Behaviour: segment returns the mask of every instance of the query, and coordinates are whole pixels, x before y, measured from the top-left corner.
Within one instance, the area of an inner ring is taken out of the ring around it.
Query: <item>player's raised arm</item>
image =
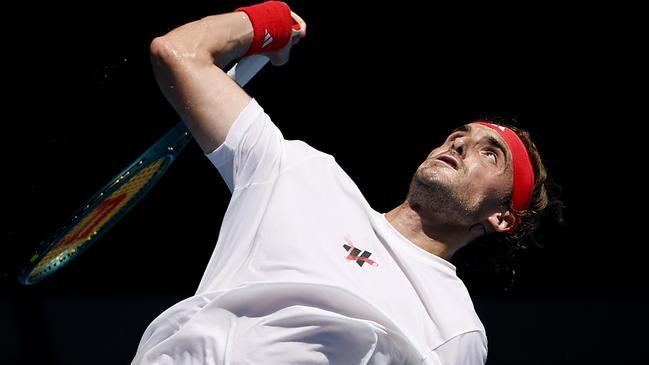
[[[239,114],[251,99],[237,84],[226,75],[222,68],[245,55],[266,54],[274,65],[281,65],[287,61],[292,45],[306,35],[306,24],[281,1],[269,1],[264,3],[238,9],[234,12],[206,17],[179,27],[160,37],[154,39],[151,44],[151,55],[154,72],[159,85],[163,93],[188,127],[204,152],[210,152],[222,144],[230,128]]]

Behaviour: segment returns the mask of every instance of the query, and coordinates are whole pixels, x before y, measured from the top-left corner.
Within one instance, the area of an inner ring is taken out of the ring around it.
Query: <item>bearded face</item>
[[[420,209],[445,218],[449,223],[469,225],[479,222],[495,210],[500,209],[507,204],[511,193],[513,177],[509,152],[502,137],[492,130],[480,125],[473,124],[463,126],[451,134],[441,146],[433,150],[418,168],[412,179],[408,196],[411,205]]]

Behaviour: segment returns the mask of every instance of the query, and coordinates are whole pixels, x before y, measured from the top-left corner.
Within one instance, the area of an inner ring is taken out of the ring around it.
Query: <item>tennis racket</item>
[[[19,281],[25,285],[33,284],[44,279],[59,270],[90,247],[138,203],[143,196],[156,184],[192,137],[185,125],[181,121],[125,169],[118,174],[95,194],[56,231],[47,239],[41,242],[31,257],[28,265],[18,274]],[[242,59],[226,73],[242,87],[269,61],[266,56],[254,55]]]

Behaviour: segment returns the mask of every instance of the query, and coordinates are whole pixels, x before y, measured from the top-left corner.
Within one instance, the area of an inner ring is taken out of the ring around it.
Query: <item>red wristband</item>
[[[286,3],[279,1],[266,1],[266,2],[246,7],[241,7],[235,10],[245,12],[250,20],[254,29],[253,34],[253,40],[250,47],[245,56],[261,53],[266,53],[276,51],[284,47],[291,40],[293,20],[290,9]]]

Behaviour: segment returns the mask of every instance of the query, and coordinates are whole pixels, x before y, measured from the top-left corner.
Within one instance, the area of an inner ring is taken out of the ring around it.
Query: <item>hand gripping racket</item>
[[[28,285],[44,279],[58,270],[85,251],[125,215],[160,179],[191,138],[189,131],[183,123],[179,123],[161,138],[130,165],[117,175],[94,195],[56,231],[47,239],[41,242],[31,257],[29,264],[22,270],[18,277],[21,283]],[[241,60],[226,73],[242,87],[269,61],[267,57],[259,55],[252,55]]]

